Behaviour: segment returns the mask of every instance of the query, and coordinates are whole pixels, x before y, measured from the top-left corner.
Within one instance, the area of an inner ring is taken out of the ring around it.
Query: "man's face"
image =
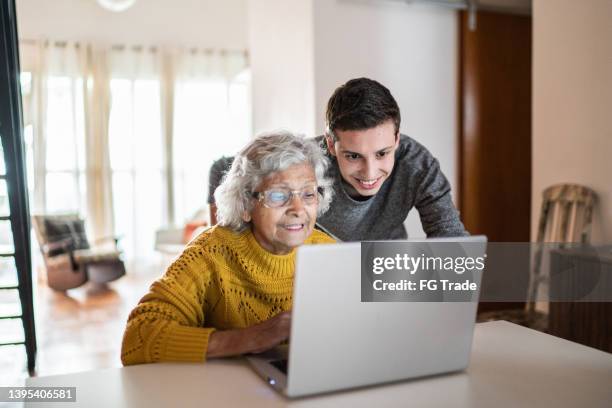
[[[335,133],[338,139],[334,142],[330,135],[326,137],[327,145],[330,153],[336,157],[342,177],[347,182],[355,189],[357,194],[363,196],[373,196],[378,192],[383,183],[392,172],[394,164],[394,154],[399,142],[399,136],[391,119],[373,128],[361,130],[336,130]]]

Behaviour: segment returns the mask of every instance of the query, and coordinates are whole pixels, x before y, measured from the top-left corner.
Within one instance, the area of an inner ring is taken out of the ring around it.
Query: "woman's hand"
[[[209,340],[207,354],[207,358],[233,356],[248,353],[259,353],[272,348],[278,345],[289,338],[291,322],[291,311],[280,313],[272,318],[259,324],[243,329],[239,329],[223,331],[216,331],[211,334]]]

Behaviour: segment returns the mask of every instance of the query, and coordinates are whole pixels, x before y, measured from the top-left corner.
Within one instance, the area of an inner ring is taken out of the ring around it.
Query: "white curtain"
[[[110,83],[112,104],[109,125],[109,142],[112,174],[114,215],[116,224],[115,232],[124,237],[122,244],[128,258],[134,261],[134,266],[145,266],[148,261],[152,259],[155,231],[168,223],[164,203],[169,199],[165,180],[167,175],[164,157],[164,145],[162,136],[161,69],[161,56],[155,48],[132,47],[123,47],[111,49],[109,61],[111,76]]]
[[[233,155],[247,142],[251,135],[249,75],[246,71],[246,57],[244,53],[231,53],[189,50],[181,52],[175,59],[175,70],[173,148],[174,175],[173,179],[175,216],[178,223],[184,222],[205,205],[208,187],[208,172],[213,161],[224,155]]]
[[[120,235],[126,256],[133,266],[145,266],[153,259],[155,230],[173,224],[180,226],[195,212],[206,205],[208,171],[213,160],[223,155],[233,154],[251,137],[250,86],[245,53],[189,50],[163,50],[153,47],[103,47],[67,42],[27,41],[21,43],[25,133],[33,212],[44,213],[75,211],[85,217],[91,238]]]
[[[107,50],[87,46],[82,56],[82,65],[85,69],[84,96],[83,103],[85,115],[85,156],[86,176],[85,181],[88,221],[95,239],[111,237],[115,235],[114,221],[112,204],[113,200],[109,148],[108,144],[109,140],[108,127],[110,111],[110,99],[109,72],[107,64]]]
[[[86,219],[91,238],[96,239],[113,234],[113,225],[111,205],[110,175],[105,145],[108,139],[106,130],[109,102],[103,50],[94,50],[91,46],[70,42],[39,41],[22,43],[22,77],[28,82],[24,87],[24,127],[33,213],[79,212]]]

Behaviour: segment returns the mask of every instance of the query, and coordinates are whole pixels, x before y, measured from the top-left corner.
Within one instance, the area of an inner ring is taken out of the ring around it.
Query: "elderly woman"
[[[215,193],[218,210],[218,225],[205,231],[187,245],[183,252],[169,267],[163,277],[152,284],[149,291],[130,314],[123,340],[121,357],[124,365],[164,361],[204,361],[206,357],[220,357],[267,350],[286,340],[289,335],[295,248],[302,244],[330,243],[334,240],[314,228],[316,216],[328,209],[332,194],[329,182],[324,176],[328,162],[321,150],[314,142],[286,133],[278,133],[258,137],[245,147],[238,155],[226,177]]]

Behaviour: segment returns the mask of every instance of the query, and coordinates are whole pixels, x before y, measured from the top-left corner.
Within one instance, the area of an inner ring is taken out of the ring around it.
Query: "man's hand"
[[[207,354],[207,358],[216,357],[223,357],[243,354],[248,353],[259,353],[270,349],[278,345],[289,338],[291,322],[291,311],[280,313],[272,318],[259,324],[244,329],[240,329],[223,331],[216,331],[212,333],[209,339]]]

